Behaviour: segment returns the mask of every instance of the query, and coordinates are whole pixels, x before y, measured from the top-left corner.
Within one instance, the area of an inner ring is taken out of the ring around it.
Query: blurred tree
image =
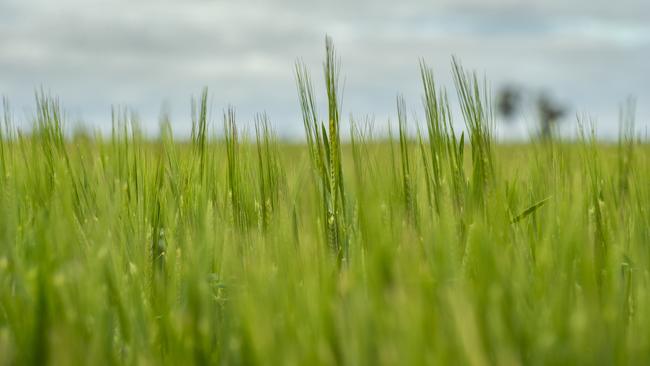
[[[510,85],[506,85],[500,89],[497,95],[496,103],[497,111],[506,118],[507,121],[511,121],[519,107],[521,103],[521,94],[520,90],[516,86]]]
[[[541,93],[536,100],[538,115],[540,126],[540,138],[545,139],[549,139],[553,137],[555,126],[558,122],[566,113],[566,108],[554,101],[545,93]]]
[[[542,139],[551,139],[557,124],[567,112],[566,108],[551,98],[547,92],[539,92],[531,99],[533,104],[536,111],[539,125],[539,137]],[[512,122],[524,103],[524,93],[520,87],[510,84],[502,87],[497,93],[495,101],[495,106],[498,113],[503,117],[506,122]],[[529,92],[525,94],[534,94],[535,93]]]

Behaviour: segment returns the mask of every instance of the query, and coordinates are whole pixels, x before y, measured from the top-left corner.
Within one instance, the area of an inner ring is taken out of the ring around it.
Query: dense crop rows
[[[260,115],[252,132],[241,133],[234,109],[225,110],[219,139],[211,134],[220,116],[209,116],[207,91],[194,104],[192,141],[178,142],[163,118],[160,140],[144,139],[130,114],[116,109],[112,134],[106,137],[64,136],[62,112],[56,100],[39,93],[33,132],[26,133],[12,127],[11,115],[6,107],[0,146],[0,364],[298,364],[475,364],[650,364],[650,148],[633,137],[630,110],[623,115],[619,145],[603,145],[595,142],[586,122],[579,141],[541,141],[523,145],[495,144],[489,94],[481,82],[454,61],[455,95],[436,87],[431,70],[421,63],[425,120],[415,138],[407,133],[408,113],[401,98],[395,102],[399,129],[383,140],[373,137],[372,125],[351,121],[350,141],[342,141],[337,59],[329,42],[324,70],[328,106],[321,116],[307,69],[299,63],[295,69],[307,140],[303,146],[278,142],[266,116]],[[460,135],[452,129],[451,103],[458,101],[467,132]]]

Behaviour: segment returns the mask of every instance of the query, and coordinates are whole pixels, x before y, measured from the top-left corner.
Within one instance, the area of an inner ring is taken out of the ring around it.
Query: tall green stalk
[[[338,85],[339,67],[331,38],[326,37],[326,57],[324,65],[324,73],[328,104],[328,126],[318,120],[313,90],[309,76],[304,65],[299,62],[296,66],[296,76],[303,115],[303,120],[313,168],[320,182],[320,188],[322,197],[323,219],[327,236],[327,241],[339,264],[343,263],[346,259],[348,250],[347,227],[347,210],[343,179],[341,159],[340,132],[339,89]]]

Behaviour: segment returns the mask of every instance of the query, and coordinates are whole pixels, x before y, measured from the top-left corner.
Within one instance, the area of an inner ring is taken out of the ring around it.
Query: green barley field
[[[495,118],[486,84],[453,60],[455,87],[446,91],[436,85],[433,72],[421,62],[423,121],[416,125],[401,98],[395,100],[397,128],[380,137],[366,120],[351,120],[341,115],[337,57],[328,41],[323,73],[311,73],[300,63],[296,64],[297,109],[301,107],[306,138],[302,144],[279,141],[266,116],[260,114],[253,127],[244,130],[233,108],[211,115],[207,90],[193,102],[191,139],[180,140],[162,117],[160,138],[146,138],[129,112],[115,109],[111,135],[64,134],[67,121],[56,99],[38,92],[32,129],[17,129],[9,107],[5,102],[0,151],[0,365],[204,365],[499,365],[650,364],[650,145],[634,134],[632,108],[622,108],[619,142],[596,142],[589,120],[578,118],[580,138],[535,140],[519,144],[498,143],[494,138]],[[311,81],[324,76],[326,90],[314,90]],[[317,97],[326,96],[327,105],[315,105]],[[464,134],[450,127],[465,123]]]

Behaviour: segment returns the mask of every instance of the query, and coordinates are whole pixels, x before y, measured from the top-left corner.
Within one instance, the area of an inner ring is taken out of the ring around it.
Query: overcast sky
[[[156,132],[162,104],[172,113],[174,129],[181,134],[189,132],[190,98],[209,86],[215,124],[220,125],[221,110],[231,103],[242,123],[252,120],[255,113],[266,111],[282,136],[302,136],[302,128],[293,72],[294,61],[301,57],[312,71],[317,87],[321,86],[325,34],[333,36],[342,64],[342,76],[344,80],[343,116],[375,116],[377,126],[395,115],[395,95],[403,93],[414,117],[422,116],[418,60],[423,57],[434,69],[440,85],[450,85],[450,56],[457,55],[466,67],[486,75],[494,90],[507,83],[519,83],[532,95],[544,89],[570,108],[570,114],[588,114],[595,120],[599,133],[612,136],[617,132],[618,107],[629,95],[638,99],[638,131],[648,131],[650,121],[650,0],[539,0],[533,1],[497,0],[397,1],[377,0],[312,2],[296,0],[258,1],[132,1],[121,0],[49,1],[1,0],[0,5],[0,94],[9,97],[18,120],[25,120],[32,112],[34,90],[42,86],[60,99],[71,122],[80,120],[99,129],[109,130],[111,105],[127,105],[140,113],[145,129]],[[525,136],[526,126],[501,129],[501,135]],[[534,117],[532,110],[523,109],[520,118],[530,122]]]

